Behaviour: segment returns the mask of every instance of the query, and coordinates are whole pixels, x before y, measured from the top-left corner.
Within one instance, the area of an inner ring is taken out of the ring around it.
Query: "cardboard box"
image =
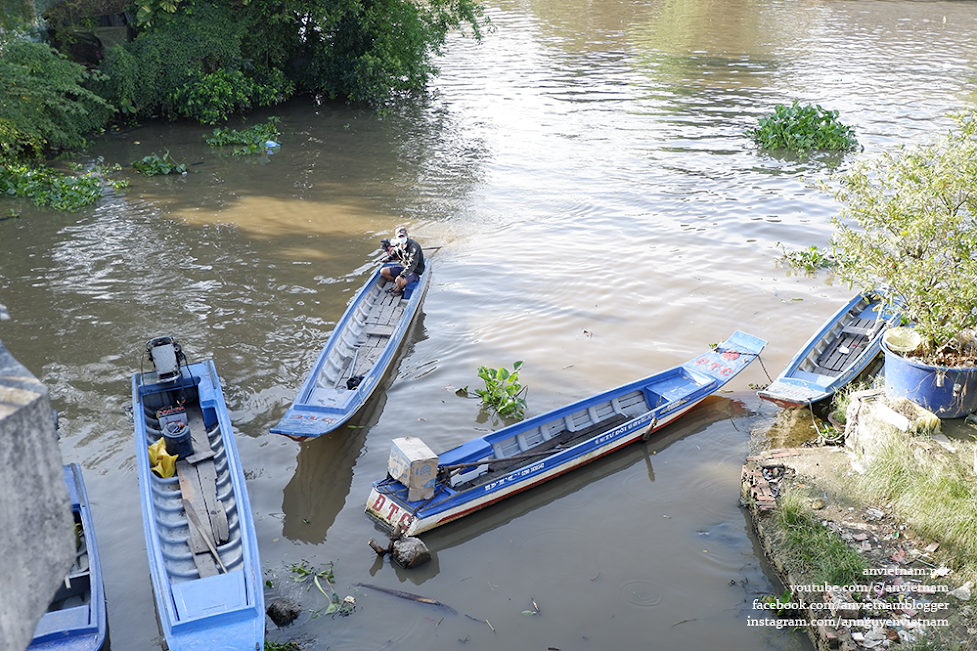
[[[408,501],[428,499],[433,496],[436,485],[437,476],[438,458],[421,439],[413,437],[403,437],[392,440],[390,456],[388,462],[388,472],[391,477],[408,487]]]

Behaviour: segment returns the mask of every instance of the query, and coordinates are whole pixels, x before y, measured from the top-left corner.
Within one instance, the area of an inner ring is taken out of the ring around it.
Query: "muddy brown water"
[[[268,626],[270,640],[303,639],[311,648],[586,648],[807,649],[804,638],[790,631],[746,626],[752,598],[775,590],[758,557],[745,515],[737,505],[739,472],[753,428],[772,422],[777,408],[758,401],[749,386],[766,382],[850,292],[830,274],[796,275],[775,264],[782,247],[826,246],[837,206],[808,182],[901,143],[926,141],[950,126],[946,113],[972,107],[977,6],[971,2],[652,1],[611,3],[489,1],[494,30],[481,45],[453,37],[429,97],[381,116],[351,107],[298,100],[233,126],[280,116],[282,147],[270,155],[236,157],[209,150],[200,138],[208,129],[180,123],[152,123],[99,137],[83,159],[127,164],[154,151],[190,164],[185,177],[131,177],[131,189],[76,214],[51,214],[8,201],[23,217],[0,222],[0,298],[13,317],[0,325],[2,343],[48,386],[60,415],[63,457],[83,465],[105,567],[112,647],[148,651],[160,648],[140,518],[129,402],[131,373],[141,368],[143,344],[156,335],[173,334],[192,359],[215,359],[237,431],[271,597],[291,593],[310,610],[326,605],[316,589],[290,581],[289,566],[334,564],[336,590],[356,597],[357,611],[347,617],[305,615],[284,630]],[[655,438],[427,536],[435,561],[409,573],[376,560],[366,541],[380,534],[362,512],[371,481],[382,476],[391,438],[419,435],[438,452],[501,424],[454,390],[479,384],[477,366],[524,363],[530,415],[685,361],[738,328],[769,340],[765,354],[721,393]],[[379,240],[403,222],[424,246],[440,246],[423,312],[385,387],[348,429],[303,445],[267,432],[283,413],[349,299],[369,274]],[[744,132],[780,104],[796,100],[838,110],[865,148],[856,155],[814,158],[778,157],[756,151]],[[356,586],[360,582],[414,592],[451,605],[459,616]]]

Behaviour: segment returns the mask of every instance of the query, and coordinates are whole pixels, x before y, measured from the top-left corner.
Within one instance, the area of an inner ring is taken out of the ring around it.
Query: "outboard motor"
[[[160,383],[173,382],[181,376],[180,363],[186,363],[186,358],[179,344],[169,335],[152,339],[147,344],[147,353],[156,370]]]

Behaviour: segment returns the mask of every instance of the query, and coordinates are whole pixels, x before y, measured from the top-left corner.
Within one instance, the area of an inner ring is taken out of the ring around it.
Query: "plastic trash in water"
[[[273,154],[275,149],[280,148],[281,144],[271,140],[267,140],[265,144],[266,150],[266,154],[269,155]]]

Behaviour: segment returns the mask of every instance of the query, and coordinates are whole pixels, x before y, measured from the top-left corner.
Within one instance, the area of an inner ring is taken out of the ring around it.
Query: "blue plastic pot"
[[[907,359],[889,349],[883,340],[882,347],[885,359],[884,370],[886,393],[889,397],[906,398],[932,412],[939,417],[948,419],[964,417],[977,409],[977,367],[958,367],[954,368],[926,365],[914,360]]]

